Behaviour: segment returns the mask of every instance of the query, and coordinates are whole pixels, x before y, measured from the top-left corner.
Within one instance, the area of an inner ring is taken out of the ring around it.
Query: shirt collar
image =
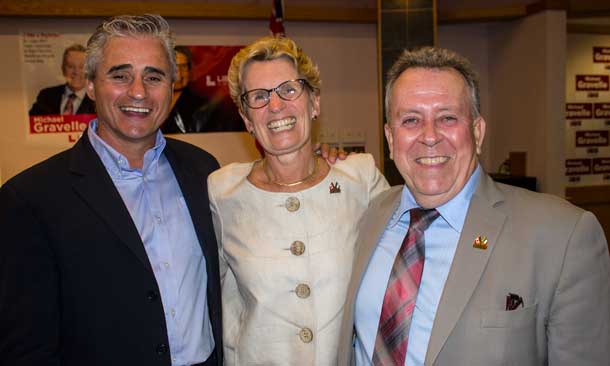
[[[461,233],[470,202],[478,183],[481,172],[481,168],[478,163],[476,168],[461,191],[449,201],[442,205],[436,208],[445,221],[456,231]],[[419,207],[410,191],[405,184],[402,191],[400,204],[394,213],[389,223],[390,227],[395,226],[408,211],[413,208]]]
[[[71,94],[75,94],[78,99],[80,100],[84,99],[84,97],[86,93],[86,88],[82,88],[81,90],[75,92],[66,85],[65,88],[64,92],[64,96],[67,97]]]
[[[141,170],[137,168],[130,168],[127,158],[122,154],[117,151],[100,138],[97,132],[98,124],[98,120],[94,119],[89,124],[88,132],[88,137],[94,149],[97,153],[110,175],[114,178],[120,178],[128,174],[137,173],[146,174],[155,169],[166,144],[166,140],[160,130],[157,131],[155,145],[145,153],[143,167]]]

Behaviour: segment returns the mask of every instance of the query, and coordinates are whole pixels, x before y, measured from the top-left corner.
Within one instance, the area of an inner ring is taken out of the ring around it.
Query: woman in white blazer
[[[336,363],[339,332],[347,288],[352,266],[358,221],[371,200],[389,186],[369,154],[354,155],[331,166],[313,154],[312,125],[320,113],[320,73],[308,56],[289,38],[265,37],[242,49],[233,59],[228,73],[230,93],[238,107],[247,129],[256,139],[264,151],[264,158],[250,163],[231,164],[217,171],[209,177],[209,192],[215,230],[219,243],[222,285],[224,344],[226,365],[328,365]]]

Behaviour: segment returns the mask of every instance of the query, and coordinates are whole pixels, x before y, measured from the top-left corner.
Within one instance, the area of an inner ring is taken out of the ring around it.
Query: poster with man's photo
[[[178,72],[178,76],[174,86],[174,97],[172,101],[172,109],[168,118],[162,127],[162,131],[167,134],[174,133],[188,133],[245,131],[245,127],[236,107],[229,94],[227,72],[232,58],[243,46],[185,46],[181,45],[176,47],[176,60]]]
[[[21,36],[23,81],[25,96],[24,107],[28,115],[27,132],[28,141],[38,144],[56,146],[68,146],[76,142],[91,120],[95,118],[95,103],[87,96],[84,69],[86,36],[82,35],[41,32],[23,32]],[[160,129],[166,134],[186,133],[246,131],[236,106],[230,98],[228,88],[227,71],[232,58],[242,46],[210,46],[190,45],[176,47],[177,78],[175,83],[170,113]]]
[[[27,131],[28,141],[38,144],[58,146],[70,145],[75,142],[87,126],[89,121],[95,117],[95,110],[94,103],[86,95],[84,71],[85,49],[84,45],[88,37],[82,35],[31,31],[21,33],[21,49],[23,82],[25,94],[25,108],[28,116]]]

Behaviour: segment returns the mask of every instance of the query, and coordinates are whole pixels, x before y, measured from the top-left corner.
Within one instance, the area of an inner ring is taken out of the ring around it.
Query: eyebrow
[[[166,72],[158,68],[150,66],[148,66],[144,68],[144,72],[145,74],[152,73],[156,73],[163,76],[166,76]]]
[[[133,67],[129,64],[122,64],[111,67],[107,72],[107,74],[109,74],[117,71],[121,71],[126,69],[130,69]]]
[[[112,72],[120,71],[133,68],[131,64],[122,64],[111,67],[108,71],[107,74],[114,73]],[[144,72],[145,74],[152,73],[156,73],[163,76],[166,76],[166,73],[162,70],[158,68],[150,66],[148,66],[144,68]]]

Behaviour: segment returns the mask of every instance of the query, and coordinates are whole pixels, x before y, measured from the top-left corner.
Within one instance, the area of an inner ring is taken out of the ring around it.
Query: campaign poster
[[[24,110],[27,117],[25,128],[28,142],[40,145],[68,147],[77,141],[92,119],[96,118],[94,101],[90,100],[86,94],[84,69],[85,47],[88,35],[54,33],[33,31],[21,33],[22,78],[25,92]],[[237,108],[229,95],[227,71],[233,57],[243,46],[223,46],[189,45],[176,47],[177,78],[174,84],[172,103],[168,117],[160,129],[167,134],[182,133],[224,132],[245,131],[245,127]]]
[[[87,39],[86,35],[31,31],[21,33],[22,80],[25,93],[24,107],[27,120],[25,127],[28,142],[41,145],[58,146],[68,146],[74,143],[86,128],[89,121],[96,117],[93,102],[86,97],[84,70],[84,45]]]
[[[231,98],[229,93],[227,72],[232,58],[243,46],[237,46],[178,45],[176,49],[176,57],[178,72],[177,80],[174,85],[174,96],[171,113],[162,127],[162,131],[167,134],[246,131],[245,126],[236,106]]]

